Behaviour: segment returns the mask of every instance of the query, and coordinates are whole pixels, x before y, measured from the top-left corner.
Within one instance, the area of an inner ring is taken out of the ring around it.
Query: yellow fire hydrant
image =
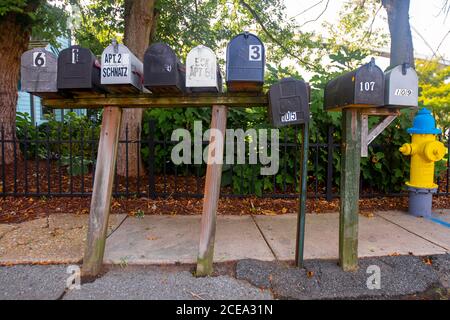
[[[412,135],[412,142],[404,144],[399,150],[402,154],[411,156],[410,179],[406,184],[409,191],[409,213],[416,216],[431,216],[432,200],[432,194],[436,192],[438,186],[434,182],[434,172],[435,162],[442,160],[448,151],[442,142],[436,140],[436,136],[441,133],[440,129],[436,128],[434,119],[429,110],[423,108],[416,115],[413,122],[413,127],[408,129],[407,132]]]

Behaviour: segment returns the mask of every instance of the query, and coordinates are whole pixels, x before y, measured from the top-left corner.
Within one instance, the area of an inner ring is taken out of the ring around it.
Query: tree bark
[[[0,128],[4,133],[3,139],[11,142],[4,143],[4,157],[0,151],[0,160],[5,164],[12,164],[20,155],[20,149],[16,141],[15,123],[16,121],[16,110],[18,95],[18,86],[20,71],[20,61],[22,53],[27,50],[31,32],[31,24],[26,22],[20,15],[13,13],[9,13],[0,18],[0,80]],[[38,7],[37,1],[34,5],[30,5],[27,9],[34,10]],[[14,147],[16,150],[16,158],[14,155]]]
[[[155,14],[155,0],[125,0],[125,21],[124,44],[142,61],[146,50],[148,46],[152,29],[156,27],[154,22]],[[144,173],[140,152],[140,146],[136,143],[132,143],[140,140],[141,134],[143,109],[124,109],[122,116],[122,126],[120,132],[120,140],[123,141],[128,137],[128,157],[125,143],[119,144],[117,164],[117,175],[124,176],[135,177]]]
[[[414,67],[415,67],[413,46],[410,23],[409,22],[409,14],[410,0],[383,0],[382,3],[386,10],[388,17],[388,21],[391,39],[391,51],[390,66],[391,68],[404,63],[407,63]]]

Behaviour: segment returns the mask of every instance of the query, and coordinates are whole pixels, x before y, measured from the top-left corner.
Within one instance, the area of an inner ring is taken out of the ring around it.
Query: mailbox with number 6
[[[308,84],[301,80],[297,80],[293,78],[284,78],[279,82],[271,86],[269,90],[269,115],[271,122],[274,127],[280,127],[295,124],[301,124],[308,123],[310,114],[309,107],[310,96]]]
[[[260,91],[264,83],[265,51],[264,45],[258,37],[252,34],[245,32],[234,37],[227,46],[226,60],[226,80],[228,91]]]
[[[199,45],[191,50],[188,54],[186,60],[186,86],[193,92],[222,92],[222,78],[215,53],[211,49],[203,45]]]
[[[143,64],[126,46],[119,44],[114,40],[111,45],[106,48],[105,49],[102,54],[101,75],[101,84],[106,85],[109,91],[115,93],[121,93],[123,92],[134,93],[142,91],[143,75]]]
[[[58,89],[78,94],[97,92],[103,93],[107,92],[106,88],[101,85],[100,74],[100,63],[89,49],[75,45],[61,51],[58,60]]]
[[[53,53],[48,51],[43,48],[35,48],[23,53],[21,59],[21,90],[43,98],[54,98],[59,96],[57,85],[57,57]]]
[[[327,84],[325,90],[324,107],[328,110],[340,110],[347,107],[378,107],[384,105],[384,89],[385,81],[383,72],[375,63],[374,58],[368,63],[355,70],[332,80]]]
[[[184,66],[177,57],[173,50],[166,43],[155,43],[150,46],[145,53],[144,60],[144,86],[154,93],[183,93],[186,91],[185,80],[186,71]]]
[[[404,64],[395,67],[389,70],[385,74],[385,105],[388,107],[418,107],[418,77],[416,72],[409,64]]]

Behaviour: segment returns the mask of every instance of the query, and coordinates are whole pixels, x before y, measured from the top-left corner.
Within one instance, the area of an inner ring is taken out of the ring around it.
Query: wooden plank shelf
[[[260,93],[235,93],[213,94],[196,94],[163,96],[144,93],[133,95],[92,94],[70,98],[62,98],[43,99],[41,104],[47,107],[57,109],[92,108],[101,108],[107,106],[116,106],[124,108],[150,108],[183,107],[210,107],[213,105],[223,105],[229,107],[266,107],[268,104],[268,98],[266,94]]]

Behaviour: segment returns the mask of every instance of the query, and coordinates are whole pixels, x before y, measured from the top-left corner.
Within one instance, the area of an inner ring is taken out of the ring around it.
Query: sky
[[[429,58],[433,56],[433,52],[439,47],[437,53],[445,59],[450,60],[450,14],[446,19],[444,15],[439,13],[444,0],[411,0],[410,9],[410,22],[412,30],[413,42],[414,50],[417,57]],[[314,19],[320,15],[324,10],[328,0],[284,0],[290,17],[294,17],[300,25],[309,20]],[[326,21],[331,23],[339,21],[339,11],[346,0],[330,0],[326,9],[322,16],[315,23],[309,23],[305,25],[305,31],[314,31],[323,34],[322,23]],[[386,33],[389,34],[386,11],[382,7],[375,21],[374,26],[384,28]],[[387,58],[377,58],[377,63],[383,70],[390,64]],[[304,14],[297,15],[314,4],[319,4]],[[388,47],[385,51],[389,51]]]

